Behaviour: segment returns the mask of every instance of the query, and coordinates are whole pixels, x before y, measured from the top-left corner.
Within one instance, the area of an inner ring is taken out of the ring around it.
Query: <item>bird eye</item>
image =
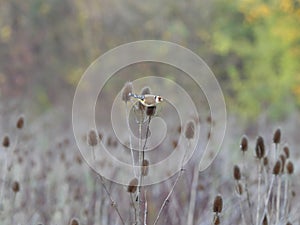
[[[161,102],[162,100],[162,99],[159,95],[158,97],[158,101]]]

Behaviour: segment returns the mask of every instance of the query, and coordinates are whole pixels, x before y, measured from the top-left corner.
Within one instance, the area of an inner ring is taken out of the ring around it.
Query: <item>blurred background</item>
[[[215,0],[198,1],[194,0],[180,1],[167,0],[163,2],[159,1],[143,2],[136,0],[119,1],[115,0],[90,0],[83,2],[75,0],[29,0],[25,2],[14,0],[0,0],[0,74],[1,102],[14,99],[17,104],[30,108],[31,115],[40,115],[53,107],[66,106],[70,109],[75,88],[85,69],[99,56],[114,47],[129,42],[146,39],[154,39],[172,41],[190,49],[203,58],[215,74],[224,92],[229,114],[243,121],[251,123],[258,118],[269,121],[278,121],[286,119],[299,110],[300,102],[300,0],[245,0],[241,1]]]

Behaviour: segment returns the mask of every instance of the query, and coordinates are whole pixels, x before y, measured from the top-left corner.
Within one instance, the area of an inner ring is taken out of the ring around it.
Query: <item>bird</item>
[[[163,98],[161,96],[157,95],[147,94],[143,95],[139,95],[131,93],[130,92],[129,96],[138,99],[140,103],[146,107],[153,107],[162,102],[163,100]]]

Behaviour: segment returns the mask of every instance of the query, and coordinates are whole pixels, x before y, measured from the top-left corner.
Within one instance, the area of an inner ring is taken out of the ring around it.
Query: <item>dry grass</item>
[[[193,159],[178,173],[165,182],[145,187],[138,190],[141,180],[137,177],[128,182],[129,187],[116,184],[97,175],[87,167],[77,148],[73,139],[71,130],[64,130],[59,133],[54,130],[47,140],[41,133],[45,128],[54,128],[48,124],[47,119],[32,123],[28,122],[22,115],[22,122],[18,121],[11,123],[11,130],[1,130],[2,140],[0,159],[1,190],[0,209],[0,220],[2,225],[15,224],[84,224],[88,225],[99,224],[131,224],[141,218],[140,222],[150,224],[187,224],[187,217],[192,214],[192,224],[299,224],[298,174],[296,166],[298,161],[295,152],[284,143],[279,142],[285,137],[283,131],[278,138],[278,130],[273,144],[271,138],[246,139],[242,138],[241,152],[238,148],[240,141],[236,139],[229,143],[225,141],[224,149],[207,171],[195,175],[194,169],[198,162]],[[110,135],[102,134],[95,142],[102,142],[114,151],[124,151],[124,146],[115,143],[115,138]],[[180,132],[182,136],[193,138],[192,132],[195,124],[189,124],[186,131],[181,131],[175,123],[172,129]],[[144,159],[141,173],[144,177],[149,175],[148,166],[152,162]],[[190,207],[190,200],[195,201],[194,206]],[[209,126],[210,122],[203,122],[203,126]],[[140,204],[140,211],[138,215],[137,204]],[[195,197],[190,196],[195,189]],[[263,135],[271,137],[271,133]],[[169,145],[174,146],[172,140]],[[93,140],[98,135],[93,135]],[[83,135],[88,133],[83,131]]]

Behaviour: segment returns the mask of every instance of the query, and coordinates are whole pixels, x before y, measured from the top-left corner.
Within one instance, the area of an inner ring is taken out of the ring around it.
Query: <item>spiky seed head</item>
[[[128,186],[127,191],[130,193],[135,193],[137,189],[138,183],[138,179],[137,178],[133,178],[130,182]]]
[[[243,152],[247,151],[248,147],[248,140],[247,136],[244,135],[241,140],[240,147],[241,151],[243,151]]]
[[[236,180],[240,180],[241,178],[241,174],[239,166],[235,165],[233,171],[234,179]]]
[[[17,121],[16,126],[18,129],[22,129],[24,126],[24,116],[20,116]]]
[[[279,174],[281,171],[281,160],[277,160],[273,168],[273,174],[275,175],[279,175]]]
[[[256,152],[256,156],[258,159],[262,159],[264,157],[265,151],[265,147],[263,138],[260,135],[257,139],[255,150]]]
[[[290,154],[290,151],[288,146],[284,146],[283,150],[285,154],[286,158],[289,158]]]
[[[266,214],[265,213],[262,223],[264,225],[268,225],[268,219]]]
[[[20,191],[20,186],[19,182],[15,181],[14,181],[12,185],[12,189],[14,193],[16,193]]]
[[[195,126],[193,121],[189,121],[186,126],[185,133],[185,137],[188,139],[192,139],[194,138]]]
[[[269,161],[267,156],[266,155],[263,159],[263,164],[264,166],[268,166]]]
[[[98,143],[98,136],[95,130],[90,130],[88,136],[88,144],[91,146],[96,146]]]
[[[149,106],[151,107],[146,107],[146,115],[149,116],[154,116],[155,115],[156,107],[157,106]]]
[[[213,212],[216,213],[220,213],[222,212],[223,204],[223,200],[221,195],[217,195],[214,200],[213,207]]]
[[[290,161],[288,161],[286,165],[286,169],[288,174],[293,174],[294,170],[294,166],[292,162]]]
[[[10,140],[8,136],[6,136],[8,135],[4,136],[2,143],[3,147],[8,148],[10,145]]]
[[[70,222],[70,225],[80,225],[79,220],[77,218],[73,218]]]
[[[288,221],[286,224],[287,225],[292,225],[292,223]]]
[[[146,87],[143,88],[141,92],[141,95],[151,94],[151,89],[150,88],[146,86]]]
[[[281,161],[281,173],[285,172],[284,171],[286,159],[285,155],[281,154],[280,155],[279,157]]]
[[[122,99],[126,104],[129,101],[131,96],[129,95],[133,93],[133,87],[132,82],[126,82],[123,88],[122,95]]]
[[[212,123],[212,119],[210,115],[209,116],[208,115],[206,119],[207,123],[211,124]]]
[[[273,141],[275,144],[279,144],[281,139],[281,130],[278,128],[274,133],[273,137]]]
[[[144,161],[143,159],[142,166],[142,176],[147,176],[149,171],[149,161],[145,159]]]

